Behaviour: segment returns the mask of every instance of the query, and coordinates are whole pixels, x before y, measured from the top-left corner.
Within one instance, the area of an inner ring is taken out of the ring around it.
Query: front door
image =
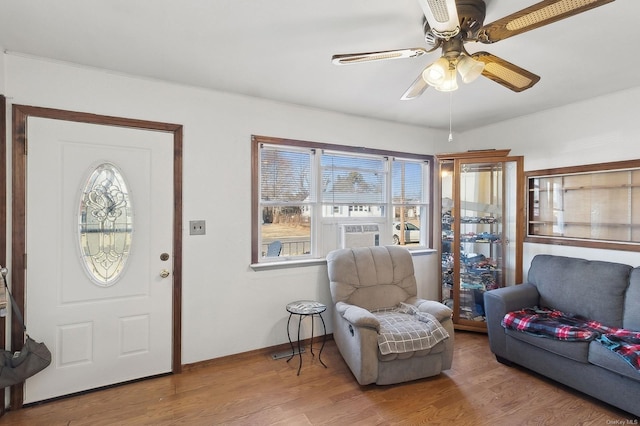
[[[30,403],[172,371],[172,324],[174,198],[173,133],[36,117],[29,117],[27,123],[28,146],[26,166],[26,251],[25,320],[28,332],[34,339],[45,342],[52,352],[52,363],[47,369],[26,381],[24,389],[24,403]]]

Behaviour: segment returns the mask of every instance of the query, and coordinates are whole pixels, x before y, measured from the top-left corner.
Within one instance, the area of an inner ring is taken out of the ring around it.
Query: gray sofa
[[[635,268],[624,264],[549,255],[536,255],[532,261],[526,283],[485,292],[484,298],[490,348],[500,362],[517,364],[578,390],[635,415],[640,417],[640,372],[615,353],[596,341],[563,341],[534,335],[520,331],[506,329],[500,324],[506,313],[534,306],[553,308],[564,312],[576,314],[600,322],[606,326],[640,331],[640,267]]]

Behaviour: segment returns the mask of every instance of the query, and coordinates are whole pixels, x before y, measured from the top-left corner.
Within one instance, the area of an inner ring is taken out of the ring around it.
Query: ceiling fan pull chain
[[[449,92],[450,96],[450,100],[449,117],[449,131],[448,142],[452,142],[453,141],[452,128],[452,102],[453,92]]]

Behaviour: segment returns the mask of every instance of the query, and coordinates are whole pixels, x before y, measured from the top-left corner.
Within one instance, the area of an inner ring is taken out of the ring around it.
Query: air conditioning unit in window
[[[340,224],[341,240],[341,247],[344,248],[378,246],[380,245],[379,224]]]

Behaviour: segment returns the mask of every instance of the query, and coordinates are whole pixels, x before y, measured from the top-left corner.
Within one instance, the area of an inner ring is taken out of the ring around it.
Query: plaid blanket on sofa
[[[640,332],[605,326],[598,322],[577,315],[569,314],[560,311],[547,308],[539,308],[535,307],[507,313],[502,321],[502,326],[506,328],[521,331],[540,336],[572,341],[589,341],[594,339],[621,356],[640,373]]]
[[[441,341],[448,338],[449,334],[434,316],[425,312],[421,312],[414,306],[402,303],[396,307],[372,311],[380,324],[380,329],[378,337],[378,343],[381,354],[400,353],[411,352],[431,348]]]

